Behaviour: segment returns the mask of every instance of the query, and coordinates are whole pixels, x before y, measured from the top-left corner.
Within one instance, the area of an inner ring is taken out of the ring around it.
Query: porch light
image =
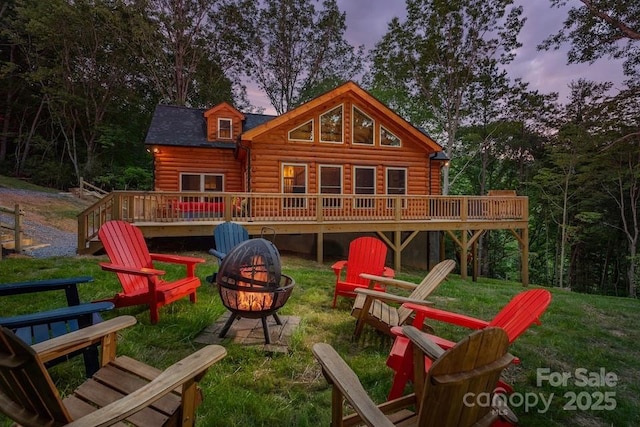
[[[430,161],[434,160],[435,161],[441,161],[443,162],[443,166],[448,167],[450,163],[450,160],[443,151],[439,151],[429,155],[429,157]]]

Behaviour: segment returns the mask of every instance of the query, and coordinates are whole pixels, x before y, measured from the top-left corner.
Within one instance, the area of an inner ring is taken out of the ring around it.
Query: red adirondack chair
[[[481,329],[492,326],[500,327],[505,330],[510,344],[528,328],[532,323],[540,324],[539,319],[551,302],[551,293],[544,289],[533,289],[517,294],[490,322],[468,316],[411,303],[406,303],[402,305],[415,311],[415,319],[413,325],[422,325],[425,319],[435,320],[473,329]],[[392,387],[389,394],[389,400],[401,397],[407,382],[413,378],[413,367],[412,356],[409,350],[409,339],[403,336],[400,327],[392,330],[396,337],[386,363],[389,367],[395,371]],[[427,336],[446,351],[456,343],[433,335]],[[504,392],[509,393],[513,391],[510,385],[501,381],[498,387]],[[425,362],[427,369],[430,365],[431,361],[426,357]],[[519,363],[519,359],[515,358],[513,363]]]
[[[113,220],[103,224],[99,231],[99,237],[111,262],[107,263],[99,263],[103,270],[116,272],[124,292],[116,294],[111,300],[116,307],[122,307],[136,305],[149,305],[151,324],[157,323],[159,319],[158,308],[168,304],[188,295],[192,303],[196,303],[196,290],[201,284],[200,280],[195,274],[195,264],[206,262],[205,259],[175,255],[155,254],[149,252],[143,234],[138,228],[127,222]],[[186,266],[186,277],[172,281],[166,281],[161,278],[166,273],[154,267],[153,261],[181,264]]]
[[[332,267],[336,276],[336,282],[333,301],[333,307],[336,306],[337,296],[341,296],[355,298],[355,288],[368,288],[370,285],[370,280],[359,276],[363,273],[374,275],[388,277],[393,277],[395,273],[392,269],[385,266],[387,251],[387,247],[383,241],[373,237],[359,237],[350,242],[349,248],[348,259],[339,261],[333,264]],[[385,287],[379,284],[374,284],[373,289],[383,292],[385,291]],[[342,277],[342,270],[345,270],[344,280]]]

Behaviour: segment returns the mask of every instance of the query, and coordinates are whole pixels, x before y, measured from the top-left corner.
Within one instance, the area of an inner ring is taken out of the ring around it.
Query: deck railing
[[[338,222],[361,221],[377,222],[438,220],[443,221],[511,221],[528,219],[528,198],[521,196],[430,196],[408,195],[397,196],[377,195],[292,194],[272,193],[225,193],[116,191],[103,198],[78,216],[78,248],[84,248],[89,241],[95,238],[101,225],[109,219],[119,219],[136,223],[172,223],[190,221],[247,221],[271,223],[286,222]]]

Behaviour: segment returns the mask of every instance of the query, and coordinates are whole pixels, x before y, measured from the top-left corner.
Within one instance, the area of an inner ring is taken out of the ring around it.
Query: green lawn
[[[392,340],[368,329],[357,343],[350,340],[356,321],[349,315],[351,300],[341,299],[336,309],[331,308],[334,277],[329,265],[283,255],[283,270],[297,281],[293,294],[280,314],[301,316],[302,322],[293,336],[290,354],[266,354],[258,350],[227,343],[228,356],[210,369],[203,382],[205,400],[198,412],[198,425],[205,426],[307,426],[330,425],[330,391],[310,351],[313,342],[330,342],[355,370],[375,400],[382,401],[390,386],[392,371],[384,365]],[[638,300],[578,294],[552,289],[553,300],[540,325],[532,327],[513,344],[512,351],[523,363],[509,367],[505,374],[517,390],[511,405],[524,426],[640,426],[640,370],[638,359],[640,352],[640,316]],[[138,318],[138,324],[122,333],[119,351],[162,369],[200,347],[193,339],[225,312],[214,287],[203,283],[195,306],[184,300],[163,308],[158,325],[150,326],[148,312],[140,308],[114,310],[107,317],[130,313]],[[92,275],[96,282],[80,286],[81,299],[90,300],[112,296],[120,288],[115,275],[100,270],[98,262],[106,257],[79,257],[51,259],[8,258],[0,261],[0,283],[48,278]],[[517,293],[523,290],[521,284],[494,280],[463,281],[455,274],[432,295],[438,307],[489,319]],[[36,300],[31,296],[5,298],[2,302],[2,316],[34,311],[66,304],[61,292],[56,298],[42,293]],[[51,368],[51,373],[60,391],[67,394],[83,377],[83,367],[81,359]],[[450,326],[434,324],[436,332],[448,338],[457,339],[467,332]],[[197,272],[202,279],[213,271],[213,258],[203,253],[186,253],[208,258],[207,264],[199,266]],[[417,271],[400,273],[399,278],[416,282],[426,273]],[[616,385],[604,384],[599,377],[603,371],[608,378],[617,377]],[[572,375],[564,385],[553,382],[564,373]],[[181,274],[179,267],[164,266],[170,276]]]

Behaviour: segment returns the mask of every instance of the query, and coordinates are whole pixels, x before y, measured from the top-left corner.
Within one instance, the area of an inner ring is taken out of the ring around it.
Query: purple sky
[[[558,92],[560,102],[565,102],[568,94],[568,84],[572,81],[581,78],[597,81],[613,81],[619,89],[623,80],[621,62],[604,58],[593,64],[567,65],[566,48],[556,51],[537,51],[536,46],[549,35],[559,30],[566,16],[566,9],[551,8],[549,0],[516,0],[517,4],[522,4],[527,20],[518,38],[524,46],[518,50],[516,58],[509,66],[508,70],[512,78],[520,77],[530,84],[529,88],[543,93]],[[387,30],[387,25],[393,17],[397,16],[404,20],[405,12],[405,0],[337,0],[340,9],[346,13],[346,39],[355,46],[363,44],[366,50],[371,49]],[[264,107],[267,114],[274,113],[268,101],[257,88],[249,87],[248,92],[251,101],[257,106]],[[568,0],[569,6],[579,4],[578,0]]]

